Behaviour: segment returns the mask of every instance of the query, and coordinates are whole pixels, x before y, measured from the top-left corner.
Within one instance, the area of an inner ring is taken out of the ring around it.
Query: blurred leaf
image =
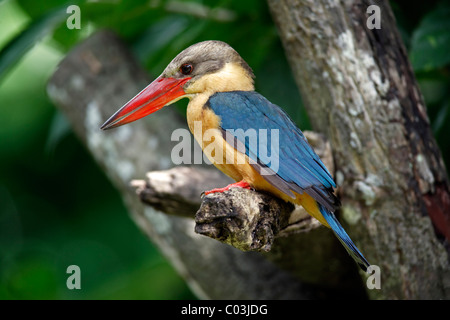
[[[118,35],[124,38],[131,38],[141,33],[149,26],[156,22],[162,16],[161,12],[151,9],[146,1],[142,0],[137,0],[135,1],[107,2],[87,2],[81,5],[80,7],[82,14],[82,24],[90,22],[94,24],[98,28],[106,28],[114,30]]]
[[[29,24],[31,20],[18,4],[12,1],[0,3],[0,31],[1,29],[0,38],[0,49],[10,41],[18,34]]]
[[[30,257],[10,270],[8,270],[9,272],[7,287],[9,297],[5,297],[3,298],[20,299],[56,299],[58,291],[58,282],[60,282],[57,276],[57,270],[52,262],[42,257]]]
[[[66,8],[72,4],[79,4],[82,0],[48,0],[44,1],[26,0],[16,0],[20,6],[33,20],[37,20],[46,14],[58,8]]]
[[[4,165],[6,161],[12,161],[16,158],[21,159],[28,159],[23,154],[28,152],[31,153],[33,147],[45,136],[50,121],[50,117],[54,114],[54,109],[45,93],[46,82],[49,76],[56,66],[61,57],[60,53],[44,43],[37,43],[28,53],[25,57],[18,62],[14,69],[7,76],[1,84],[0,89],[0,99],[1,103],[0,112],[0,139],[2,147],[0,149],[0,164]]]
[[[429,110],[434,107],[433,106],[438,104],[444,100],[447,95],[450,83],[449,84],[449,79],[436,74],[436,72],[430,72],[426,74],[423,73],[417,74],[417,80],[426,104]]]
[[[8,43],[0,52],[0,79],[4,76],[6,72],[16,64],[24,54],[28,52],[33,46],[53,29],[57,25],[63,21],[66,17],[66,7],[62,7],[46,14],[39,19],[33,22],[22,32]]]
[[[20,218],[18,215],[16,204],[8,188],[4,184],[0,183],[0,256],[0,263],[4,269],[5,265],[5,261],[8,251],[12,251],[16,247],[20,247],[23,240],[23,232]]]
[[[412,37],[410,54],[411,62],[415,71],[426,70],[442,67],[450,62],[450,5],[450,0],[443,0],[434,9],[424,16],[419,26],[414,32]]]
[[[65,116],[60,112],[56,112],[53,117],[50,127],[48,135],[46,144],[46,148],[47,152],[53,151],[56,147],[67,135],[71,133],[71,128],[70,124]]]
[[[139,40],[134,43],[133,50],[138,58],[142,61],[148,60],[153,55],[170,44],[173,39],[183,31],[187,29],[187,19],[174,16],[170,16],[154,24],[143,33]]]
[[[433,130],[435,134],[439,134],[441,130],[443,130],[445,126],[447,129],[450,118],[450,100],[446,100],[442,105],[432,125]]]

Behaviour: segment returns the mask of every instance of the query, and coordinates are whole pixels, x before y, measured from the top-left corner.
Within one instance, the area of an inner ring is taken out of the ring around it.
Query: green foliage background
[[[236,49],[253,68],[257,76],[256,89],[274,102],[286,109],[302,129],[309,129],[309,123],[265,1],[259,0],[184,1],[164,0],[136,0],[70,1],[0,0],[0,291],[0,299],[178,299],[195,298],[184,282],[129,218],[118,194],[73,134],[65,117],[51,103],[45,93],[46,82],[58,63],[73,46],[100,28],[112,28],[127,42],[138,59],[151,75],[158,75],[177,53],[192,43],[210,39],[226,41]],[[427,104],[432,126],[446,162],[450,159],[449,139],[450,111],[450,0],[413,3],[399,0],[391,2],[402,35]],[[66,268],[73,263],[81,267],[82,290],[68,290],[66,286]],[[69,30],[66,25],[67,7],[75,3],[81,8],[81,30]],[[182,112],[184,104],[177,106]]]

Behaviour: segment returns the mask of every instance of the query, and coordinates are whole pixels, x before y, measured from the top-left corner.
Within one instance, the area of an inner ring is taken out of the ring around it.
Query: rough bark
[[[112,33],[104,31],[95,34],[77,47],[65,57],[50,80],[47,89],[50,97],[68,117],[76,133],[121,193],[133,219],[161,250],[185,279],[196,294],[202,298],[233,299],[294,299],[327,297],[338,289],[340,296],[362,297],[361,283],[353,263],[328,229],[319,226],[310,218],[302,221],[302,228],[310,230],[293,236],[276,238],[269,253],[243,252],[232,247],[194,233],[194,219],[165,214],[151,206],[144,205],[136,194],[135,188],[145,189],[146,182],[129,182],[134,179],[142,179],[148,171],[169,169],[172,165],[170,155],[175,142],[170,140],[172,130],[188,127],[174,109],[166,108],[145,119],[128,126],[105,132],[99,129],[100,125],[119,107],[150,81],[124,46]],[[200,198],[200,190],[209,188],[206,182],[200,178],[179,180],[169,185],[180,193],[174,198],[165,198],[161,189],[155,193],[140,193],[141,197],[154,202],[165,202],[167,212],[179,212],[179,201],[188,199],[189,206],[184,207],[182,215],[188,215],[188,211],[193,209]],[[249,200],[260,197],[259,193],[237,190],[230,193],[232,197]],[[230,180],[216,173],[208,174],[215,187],[226,185]],[[188,175],[194,176],[194,171],[189,171]],[[162,172],[152,174],[160,177]],[[291,234],[287,228],[284,235]],[[186,189],[195,190],[186,193]]]
[[[450,238],[450,197],[447,175],[439,150],[431,131],[425,105],[396,26],[388,1],[268,0],[269,5],[314,129],[325,134],[331,144],[335,160],[337,181],[341,188],[340,194],[343,205],[341,213],[346,228],[372,264],[379,265],[381,272],[381,290],[368,291],[371,298],[417,299],[450,299],[450,278],[449,257],[447,248]],[[373,3],[381,8],[381,29],[369,29],[366,24],[368,16],[366,9]]]

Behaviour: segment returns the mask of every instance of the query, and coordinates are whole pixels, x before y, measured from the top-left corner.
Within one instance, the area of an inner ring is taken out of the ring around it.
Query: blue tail
[[[329,225],[339,240],[343,245],[347,251],[350,255],[360,267],[362,270],[366,271],[370,264],[365,258],[356,246],[352,241],[348,235],[335,216],[334,213],[330,212],[320,204],[318,202],[319,209],[322,214]]]

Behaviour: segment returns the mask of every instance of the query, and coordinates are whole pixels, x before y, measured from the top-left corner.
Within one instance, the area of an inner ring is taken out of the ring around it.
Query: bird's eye
[[[185,75],[187,75],[191,74],[193,70],[193,66],[191,64],[185,63],[187,64],[183,64],[180,68],[180,72]]]

